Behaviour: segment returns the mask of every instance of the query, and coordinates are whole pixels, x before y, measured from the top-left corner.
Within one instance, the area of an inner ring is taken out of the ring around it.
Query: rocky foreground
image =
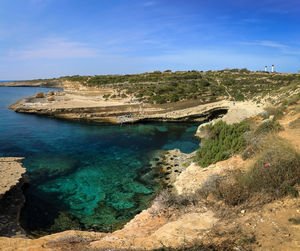
[[[199,191],[208,191],[218,177],[226,178],[228,174],[237,170],[247,170],[254,160],[250,159],[244,160],[239,156],[234,156],[227,160],[216,163],[205,168],[201,168],[192,161],[193,154],[184,154],[177,150],[167,152],[162,169],[167,173],[165,181],[167,185],[178,197],[174,202],[168,193],[161,193],[153,202],[151,207],[137,215],[120,230],[110,233],[103,233],[76,231],[67,231],[35,239],[0,237],[0,250],[81,250],[150,250],[169,247],[177,250],[192,246],[199,250],[300,250],[300,233],[299,225],[296,221],[300,216],[300,199],[289,196],[265,204],[261,204],[262,197],[254,197],[249,203],[236,206],[228,206],[222,200],[218,200],[211,193],[203,200]],[[289,126],[290,122],[299,119],[299,115],[291,112],[279,121],[286,130],[279,132],[279,136],[288,140],[299,151],[300,130]],[[300,192],[300,187],[295,188]]]
[[[299,199],[288,198],[270,203],[261,208],[246,209],[238,207],[228,209],[221,201],[216,201],[210,197],[199,205],[188,204],[180,208],[166,206],[164,196],[160,196],[154,202],[152,206],[138,215],[121,229],[112,233],[104,233],[73,231],[67,231],[35,239],[13,238],[0,237],[0,249],[5,251],[20,250],[116,250],[151,250],[165,247],[179,249],[189,246],[194,243],[202,243],[198,250],[205,250],[209,248],[213,250],[300,250],[300,234],[299,227],[288,221],[289,218],[300,216]],[[202,188],[216,175],[226,176],[227,171],[246,168],[251,163],[243,161],[240,157],[234,157],[228,160],[222,161],[203,170],[193,163],[177,177],[174,188],[180,195],[187,197],[193,196],[197,190]],[[253,247],[248,249],[240,249],[249,243]],[[236,239],[240,239],[240,245],[236,243]]]
[[[25,201],[23,194],[22,187],[28,180],[27,176],[25,175],[26,169],[22,166],[21,161],[24,158],[9,158],[0,158],[0,178],[1,176],[0,185],[0,236],[17,237],[26,237],[25,232],[19,224],[19,217],[21,209]]]

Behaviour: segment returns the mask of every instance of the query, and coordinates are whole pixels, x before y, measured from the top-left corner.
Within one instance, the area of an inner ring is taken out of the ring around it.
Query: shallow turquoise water
[[[50,89],[23,87],[0,87],[0,156],[20,156],[25,157],[24,163],[30,177],[30,185],[25,191],[27,203],[22,215],[23,226],[29,231],[39,231],[54,232],[72,228],[91,229],[105,231],[132,218],[136,214],[146,207],[148,201],[159,188],[159,184],[155,181],[157,176],[149,164],[155,156],[157,150],[178,148],[185,152],[191,152],[199,148],[199,142],[193,135],[197,128],[197,124],[169,123],[136,124],[124,126],[80,123],[74,123],[67,121],[33,115],[15,113],[6,108],[11,104],[23,97],[29,96],[39,91],[46,91]]]

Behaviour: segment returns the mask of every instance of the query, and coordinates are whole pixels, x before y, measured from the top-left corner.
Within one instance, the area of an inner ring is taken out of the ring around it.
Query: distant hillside
[[[234,69],[230,70],[210,71],[205,72],[192,70],[193,71],[180,71],[172,72],[169,70],[163,72],[157,71],[139,74],[121,75],[69,76],[53,79],[44,79],[18,82],[14,82],[15,85],[20,84],[31,86],[61,87],[65,81],[71,81],[76,85],[78,84],[91,87],[106,88],[112,88],[117,90],[117,94],[107,94],[105,98],[109,99],[120,98],[125,98],[129,96],[137,98],[140,102],[155,104],[160,104],[192,99],[200,99],[205,103],[220,100],[226,98],[237,101],[250,100],[256,99],[258,101],[268,95],[273,96],[277,93],[282,93],[285,89],[292,90],[296,90],[300,85],[300,74],[289,74],[262,72],[253,72],[246,69]]]

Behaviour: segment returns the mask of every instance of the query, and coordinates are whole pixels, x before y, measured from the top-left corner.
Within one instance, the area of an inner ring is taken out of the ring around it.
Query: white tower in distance
[[[265,66],[265,72],[267,72],[267,66]]]
[[[274,72],[274,65],[272,65],[272,72]]]

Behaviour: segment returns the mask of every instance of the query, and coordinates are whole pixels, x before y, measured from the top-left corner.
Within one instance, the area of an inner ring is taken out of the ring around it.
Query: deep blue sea
[[[39,235],[45,233],[61,231],[67,229],[89,229],[101,231],[108,231],[123,224],[146,207],[149,201],[160,187],[152,162],[160,150],[178,148],[185,152],[191,152],[199,148],[199,142],[194,136],[198,124],[178,123],[153,123],[128,125],[124,126],[77,122],[73,122],[35,115],[15,113],[7,108],[21,98],[30,96],[39,91],[47,92],[51,89],[43,88],[19,87],[0,87],[0,156],[16,156],[25,157],[23,163],[30,178],[30,184],[25,190],[26,204],[21,216],[22,224],[25,229],[31,233]]]

